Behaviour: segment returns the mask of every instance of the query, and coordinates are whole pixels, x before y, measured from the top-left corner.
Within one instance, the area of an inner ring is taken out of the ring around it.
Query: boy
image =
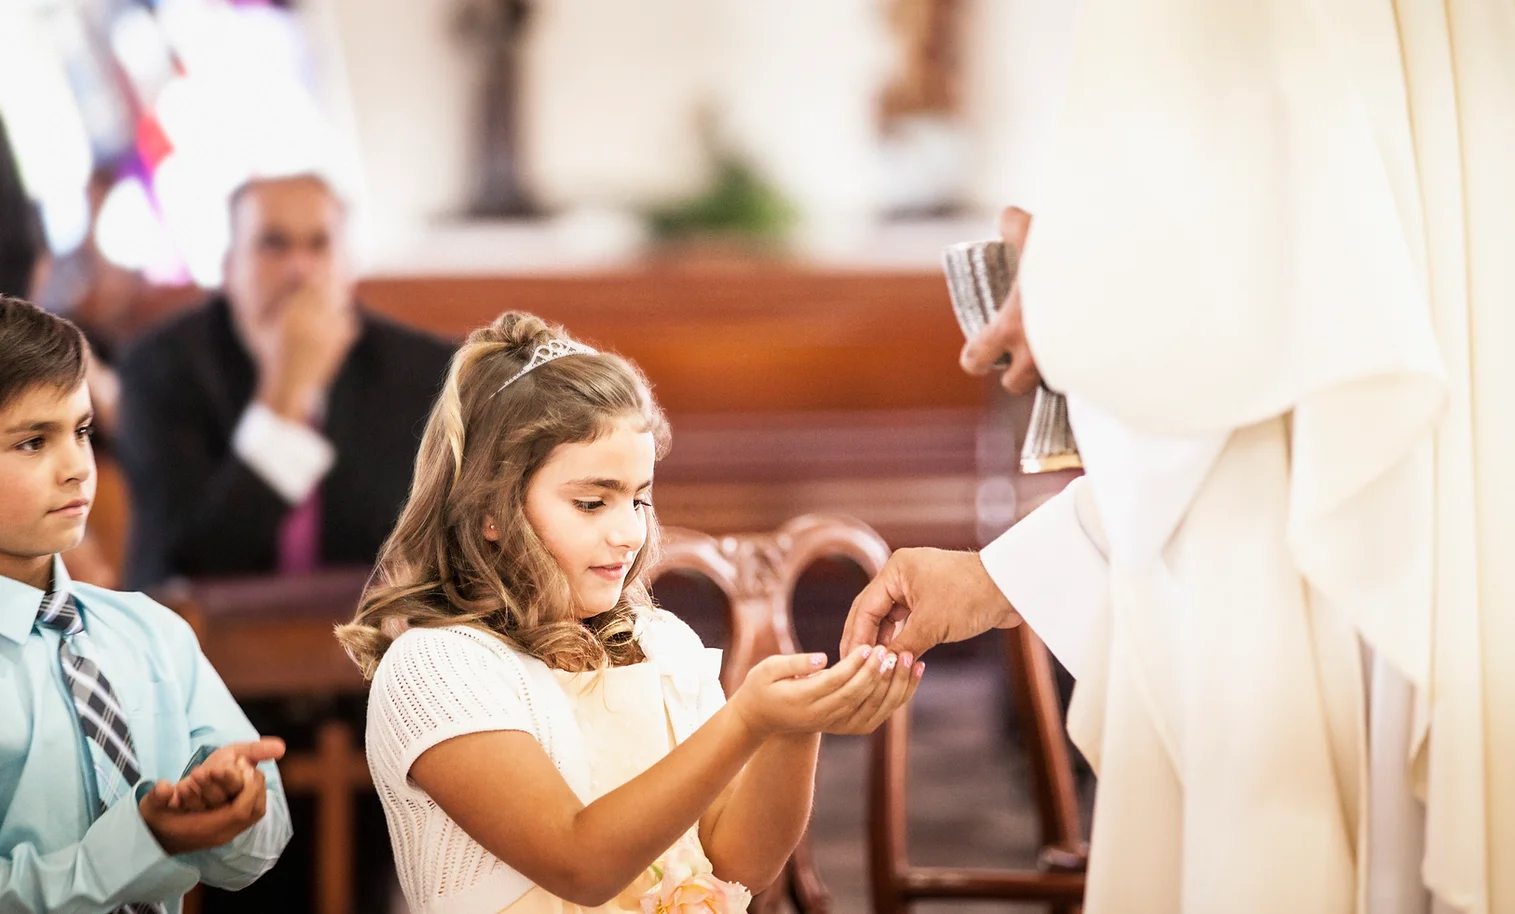
[[[274,761],[284,753],[282,741],[257,735],[202,654],[187,623],[149,599],[71,582],[58,555],[81,541],[95,485],[90,433],[92,410],[84,378],[86,347],[77,327],[18,299],[0,297],[0,709],[0,912],[179,912],[184,893],[200,881],[225,888],[244,888],[272,866],[290,837],[288,810]]]

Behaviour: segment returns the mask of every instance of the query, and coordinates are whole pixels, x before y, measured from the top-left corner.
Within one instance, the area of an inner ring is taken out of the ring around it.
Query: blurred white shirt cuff
[[[330,470],[336,459],[335,448],[326,438],[305,424],[288,421],[261,404],[254,401],[244,412],[233,434],[232,451],[258,476],[293,506],[303,502]]]
[[[1099,546],[1100,535],[1086,528],[1079,511],[1093,511],[1092,501],[1084,494],[1085,506],[1079,504],[1086,482],[1079,478],[984,548],[979,555],[989,575],[1024,620],[1077,680],[1084,671],[1089,638],[1098,618],[1107,610],[1109,589],[1108,561]]]

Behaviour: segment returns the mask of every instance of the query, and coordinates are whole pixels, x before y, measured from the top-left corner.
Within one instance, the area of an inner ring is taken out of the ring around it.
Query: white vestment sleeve
[[[1081,678],[1091,629],[1107,609],[1109,586],[1108,562],[1101,548],[1102,540],[1084,479],[1078,479],[984,548],[979,555],[987,571],[1015,609],[1075,678]]]

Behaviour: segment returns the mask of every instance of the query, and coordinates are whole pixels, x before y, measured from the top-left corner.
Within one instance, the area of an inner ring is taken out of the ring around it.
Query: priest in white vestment
[[[1086,475],[977,555],[902,549],[854,606],[843,646],[882,639],[911,652],[1025,619],[1078,678],[1067,726],[1099,774],[1086,905],[1089,914],[1515,912],[1515,2],[1502,0],[1084,0],[1063,114],[1018,284],[1026,341],[1047,384],[1066,393]],[[1018,333],[1011,311],[964,352],[968,367],[982,372]]]

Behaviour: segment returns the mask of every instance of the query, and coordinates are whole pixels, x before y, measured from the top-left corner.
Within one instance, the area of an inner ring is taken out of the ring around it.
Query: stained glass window
[[[216,285],[227,236],[226,198],[247,177],[317,171],[343,184],[334,171],[330,120],[322,109],[311,50],[298,18],[280,3],[219,0],[10,0],[0,4],[0,113],[8,125],[28,191],[40,204],[49,244],[55,254],[64,255],[82,241],[91,223],[90,184],[103,193],[94,216],[96,240],[104,256],[157,282]]]

